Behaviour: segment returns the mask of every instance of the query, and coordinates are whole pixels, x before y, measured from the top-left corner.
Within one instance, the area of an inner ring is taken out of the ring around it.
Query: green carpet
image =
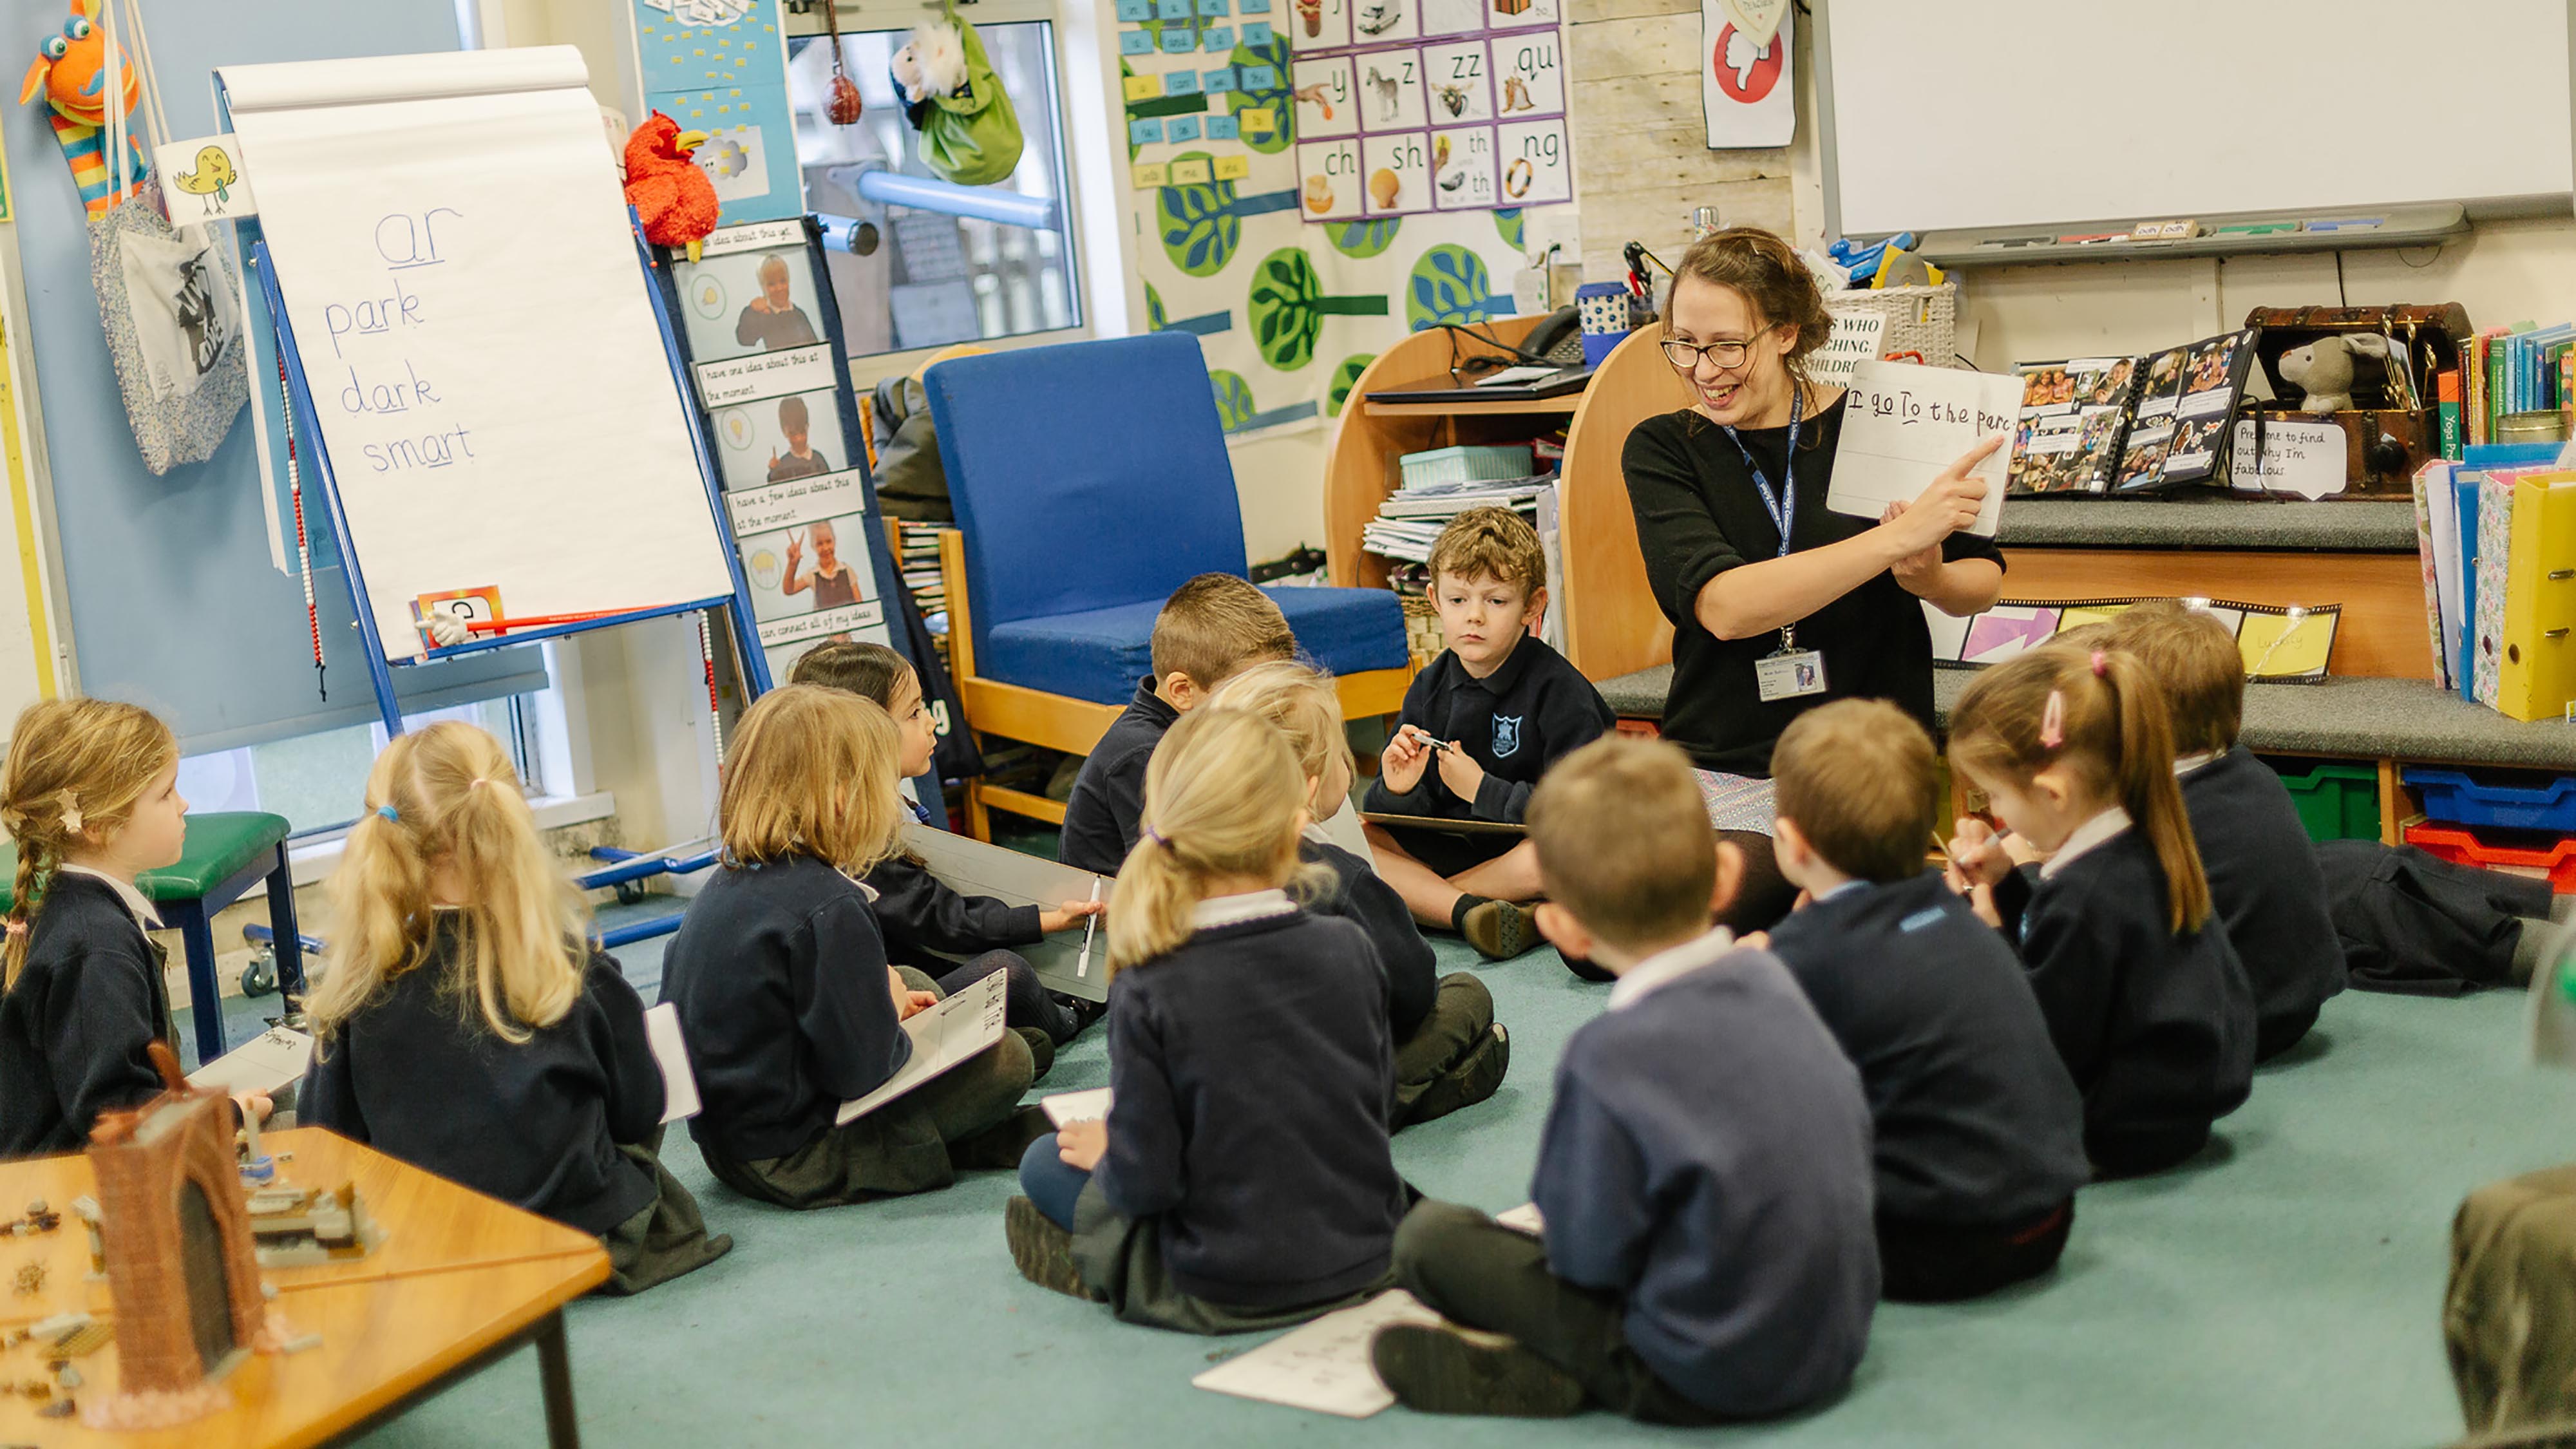
[[[2443,1002],[2346,992],[2290,1062],[2267,1069],[2210,1154],[2182,1172],[2083,1193],[2067,1258],[2053,1280],[1970,1307],[1882,1307],[1867,1358],[1845,1399],[1795,1420],[1709,1435],[1797,1445],[1931,1446],[2426,1445],[2452,1438],[2459,1426],[2438,1328],[2450,1219],[2462,1195],[2485,1181],[2576,1158],[2576,1080],[2521,1065],[2521,1001],[2505,993]],[[1207,1340],[1118,1325],[1099,1309],[1026,1285],[1008,1261],[1000,1220],[1011,1177],[982,1173],[941,1194],[800,1215],[752,1204],[713,1184],[686,1137],[675,1135],[667,1159],[736,1250],[710,1269],[632,1300],[587,1300],[570,1309],[572,1353],[586,1441],[621,1448],[835,1443],[1021,1446],[1219,1444],[1235,1449],[1322,1442],[1491,1446],[1669,1440],[1675,1436],[1596,1414],[1569,1425],[1415,1417],[1399,1409],[1357,1424],[1193,1390],[1191,1375],[1259,1339]],[[1494,1101],[1398,1137],[1397,1163],[1426,1192],[1496,1210],[1522,1203],[1557,1055],[1570,1031],[1600,1010],[1608,988],[1575,983],[1546,951],[1482,970],[1517,1044],[1512,1077]],[[368,1439],[379,1446],[535,1446],[544,1440],[532,1354],[521,1353]],[[1097,1034],[1068,1049],[1041,1093],[1105,1085],[1108,1071]],[[650,1000],[659,952],[649,945],[622,954]],[[1470,964],[1453,938],[1440,943],[1445,963]]]

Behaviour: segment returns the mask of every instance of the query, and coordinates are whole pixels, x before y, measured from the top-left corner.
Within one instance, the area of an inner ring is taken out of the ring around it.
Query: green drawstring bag
[[[915,43],[895,59],[899,92],[908,98],[907,117],[918,133],[918,155],[925,166],[942,179],[962,185],[989,185],[1002,181],[1015,170],[1025,142],[1014,110],[972,25],[957,17],[951,7],[944,20],[915,28]],[[941,94],[905,83],[906,55],[918,55],[913,74],[920,77],[924,60],[933,79],[956,79],[954,86]],[[944,27],[953,28],[956,50],[944,55],[946,37],[924,34]]]

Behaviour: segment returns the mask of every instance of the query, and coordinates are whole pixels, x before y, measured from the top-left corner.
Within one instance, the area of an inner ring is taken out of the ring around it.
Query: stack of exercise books
[[[2106,356],[2019,365],[2025,388],[2009,488],[2013,496],[2144,494],[2195,484],[2223,484],[2227,428],[2250,378],[2254,360],[2254,333],[2241,330],[2143,356]]]
[[[2520,440],[2505,436],[2503,421],[2508,415],[2555,411],[2576,420],[2576,324],[2544,325],[2524,321],[2479,332],[2464,341],[2456,398],[2446,397],[2445,402],[2459,402],[2464,416],[2459,443],[2473,446]],[[2455,446],[2445,450],[2455,459],[2461,455]]]
[[[899,542],[897,565],[939,647],[944,650],[946,638],[946,606],[944,580],[940,567],[937,525],[899,521],[897,525]]]
[[[1381,505],[1377,517],[1362,527],[1362,548],[1389,561],[1389,587],[1401,597],[1427,598],[1432,582],[1426,562],[1440,534],[1456,515],[1474,507],[1499,506],[1518,512],[1531,523],[1541,542],[1551,599],[1563,597],[1557,502],[1557,475],[1550,473],[1519,479],[1438,484],[1397,488]],[[1544,617],[1539,635],[1553,647],[1563,648],[1562,609],[1551,605]]]

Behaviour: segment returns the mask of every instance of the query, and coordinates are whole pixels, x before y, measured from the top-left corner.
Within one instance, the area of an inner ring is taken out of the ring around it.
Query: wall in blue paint
[[[87,224],[41,104],[16,108],[4,128],[27,296],[72,636],[84,693],[142,703],[168,718],[192,754],[375,719],[342,574],[319,575],[330,700],[318,698],[299,583],[271,567],[262,510],[269,505],[247,410],[211,459],[156,478],[141,464],[107,353],[90,275]],[[211,71],[228,64],[451,50],[460,43],[453,0],[142,0],[172,134],[182,139],[215,131]],[[532,648],[397,672],[404,699],[421,709],[495,693],[503,677],[528,688],[541,667]],[[65,18],[62,0],[0,0],[0,69],[14,76]],[[275,408],[274,375],[252,403]]]

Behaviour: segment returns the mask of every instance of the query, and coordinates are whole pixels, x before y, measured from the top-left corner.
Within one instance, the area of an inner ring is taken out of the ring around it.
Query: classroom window
[[[1082,299],[1069,226],[1069,199],[1054,25],[1042,19],[977,23],[976,32],[1022,127],[1025,144],[1018,168],[996,188],[1058,203],[1058,230],[1041,230],[866,201],[855,190],[862,166],[880,162],[901,174],[928,177],[891,77],[892,55],[908,41],[908,30],[845,31],[841,39],[843,66],[864,97],[865,113],[854,126],[835,126],[822,114],[832,72],[830,39],[812,36],[793,44],[788,75],[807,204],[812,211],[874,222],[878,242],[870,255],[826,251],[850,356],[859,358],[1065,330],[1082,326]]]
[[[363,813],[366,778],[389,738],[381,721],[255,745],[182,757],[177,784],[194,812],[261,810],[287,817],[294,838],[306,839],[346,830]],[[562,708],[553,688],[403,716],[406,730],[416,730],[442,720],[458,720],[487,730],[504,744],[532,799],[549,793],[535,766],[540,755],[534,744],[542,710]]]

